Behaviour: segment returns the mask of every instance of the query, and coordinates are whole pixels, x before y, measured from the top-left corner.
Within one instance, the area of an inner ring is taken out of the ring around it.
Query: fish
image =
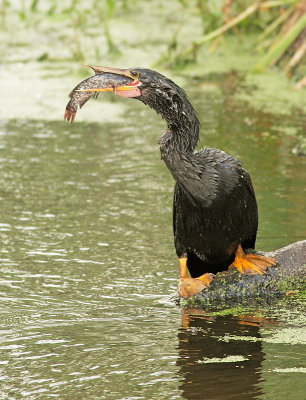
[[[95,92],[94,89],[100,88],[104,88],[104,91],[110,91],[116,93],[116,88],[120,86],[124,86],[129,84],[134,81],[131,77],[119,75],[118,74],[105,72],[99,73],[95,70],[95,75],[90,76],[83,80],[70,92],[69,97],[70,99],[66,107],[64,116],[64,120],[70,121],[72,123],[74,121],[78,107],[80,108],[91,98],[96,98],[100,92]]]

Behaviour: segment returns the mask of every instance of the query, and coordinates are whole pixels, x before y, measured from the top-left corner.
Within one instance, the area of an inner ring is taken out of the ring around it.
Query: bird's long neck
[[[167,132],[160,137],[159,141],[161,157],[178,185],[189,199],[192,204],[196,204],[200,200],[202,204],[210,205],[216,194],[218,177],[215,172],[214,168],[206,168],[204,158],[195,153],[195,149],[199,138],[199,122],[195,111],[187,98],[185,92],[171,81],[169,79],[164,86],[159,85],[154,87],[142,89],[142,97],[139,99],[152,108],[166,120],[168,127]]]
[[[166,120],[168,127],[166,133],[161,136],[159,140],[160,149],[162,158],[178,185],[185,191],[191,200],[197,195],[192,192],[191,182],[200,169],[198,165],[198,161],[194,154],[195,149],[199,138],[199,122],[195,111],[186,96],[183,90],[177,87],[178,92],[171,91],[162,97],[162,102],[159,98],[158,107],[156,100],[152,103],[146,103],[155,109]],[[198,191],[197,186],[194,191]]]
[[[141,100],[152,108],[166,120],[168,127],[167,132],[160,137],[159,142],[162,159],[165,163],[177,183],[189,194],[190,190],[190,182],[194,177],[198,169],[197,164],[198,162],[194,154],[195,149],[199,138],[199,122],[195,111],[188,99],[184,91],[172,82],[172,88],[167,90],[163,90],[151,92],[149,96],[144,96]]]
[[[195,110],[186,97],[183,102],[172,103],[172,106],[163,110],[162,116],[166,120],[168,129],[165,134],[160,137],[159,142],[161,153],[163,159],[175,152],[186,153],[193,154],[199,139],[199,122]]]
[[[149,96],[148,97],[144,96],[143,102],[152,108],[166,120],[168,128],[166,133],[162,135],[159,141],[162,157],[162,158],[166,157],[168,153],[174,152],[193,153],[196,147],[199,137],[199,122],[195,111],[188,99],[184,91],[173,83],[175,90],[173,89],[157,91]]]

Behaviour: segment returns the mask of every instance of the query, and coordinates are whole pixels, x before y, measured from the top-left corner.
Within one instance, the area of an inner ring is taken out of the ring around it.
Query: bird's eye
[[[130,70],[130,76],[135,79],[138,79],[139,75],[140,74],[136,71]]]

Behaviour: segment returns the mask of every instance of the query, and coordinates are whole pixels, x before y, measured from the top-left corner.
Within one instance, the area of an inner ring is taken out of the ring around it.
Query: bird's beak
[[[141,83],[138,79],[138,74],[134,75],[133,70],[129,69],[123,69],[107,67],[84,65],[86,67],[92,68],[95,74],[99,74],[106,73],[115,74],[121,76],[125,76],[133,80],[131,82],[123,86],[117,86],[112,83],[111,82],[109,87],[104,87],[78,90],[84,92],[102,92],[104,91],[109,92],[113,92],[118,95],[124,97],[135,97],[140,96],[140,92],[139,87]]]

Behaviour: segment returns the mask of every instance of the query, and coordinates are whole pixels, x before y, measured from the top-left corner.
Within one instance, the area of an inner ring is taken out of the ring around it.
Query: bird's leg
[[[239,245],[236,251],[235,255],[235,259],[229,268],[237,268],[240,273],[247,274],[264,274],[269,267],[273,267],[277,265],[277,261],[272,258],[268,257],[261,256],[253,254],[245,254],[243,250],[241,245]]]
[[[208,287],[213,278],[213,275],[209,273],[204,274],[197,278],[189,278],[187,270],[187,257],[180,257],[179,260],[180,272],[180,276],[178,290],[180,296],[184,298],[190,298],[204,289]]]

